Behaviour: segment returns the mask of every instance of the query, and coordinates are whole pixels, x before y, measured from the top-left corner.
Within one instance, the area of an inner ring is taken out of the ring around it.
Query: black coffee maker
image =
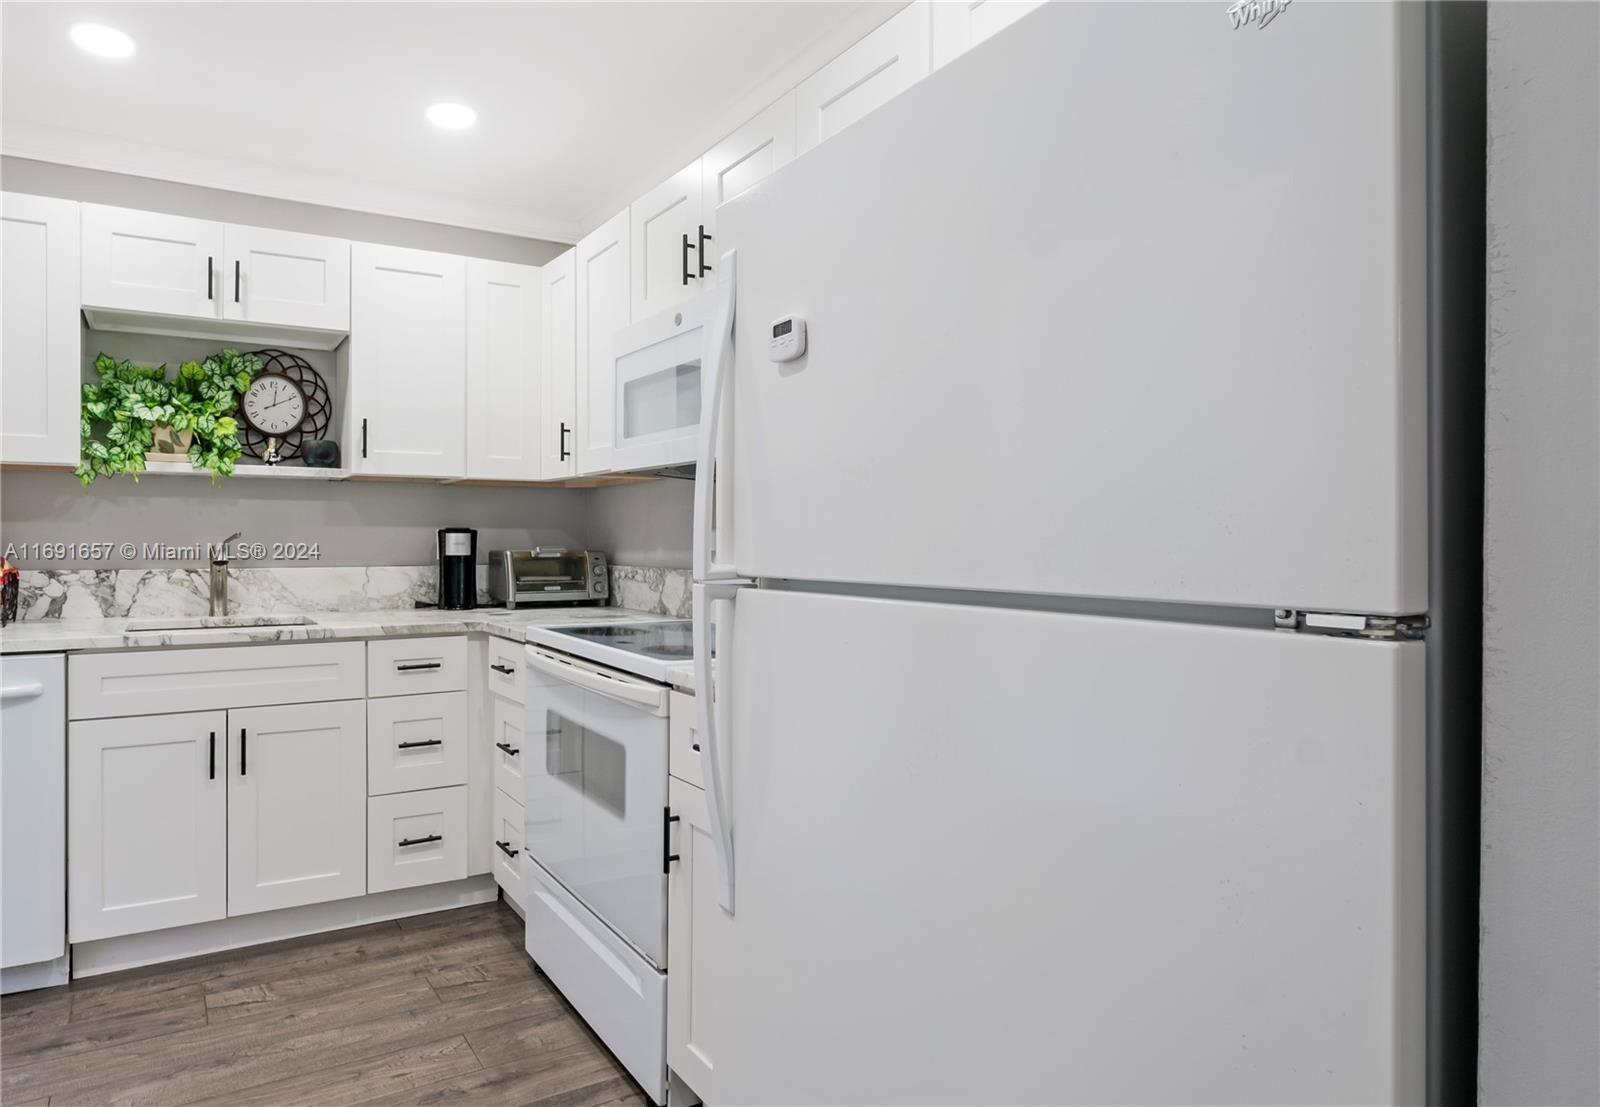
[[[476,608],[476,531],[470,528],[449,527],[438,530],[438,608],[446,610],[463,610]]]

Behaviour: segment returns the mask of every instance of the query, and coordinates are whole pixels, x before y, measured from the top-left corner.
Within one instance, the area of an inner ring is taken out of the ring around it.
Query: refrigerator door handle
[[[728,458],[723,458],[720,473],[717,468],[716,450],[722,419],[728,380],[732,367],[733,323],[735,311],[736,250],[722,255],[717,296],[706,330],[706,357],[702,372],[702,404],[698,440],[694,504],[693,577],[697,582],[735,578],[737,573],[731,559],[719,562],[713,559],[714,530],[720,530],[725,539],[731,532],[727,508],[732,496],[724,496],[720,528],[713,525],[715,485],[719,479],[725,484],[731,477]]]
[[[731,785],[725,753],[730,714],[732,624],[738,591],[750,583],[725,581],[693,584],[693,635],[696,701],[707,812],[719,877],[719,903],[730,915],[734,914],[734,864],[731,828]],[[710,646],[714,609],[723,615],[719,638],[723,645],[716,675],[712,673]]]

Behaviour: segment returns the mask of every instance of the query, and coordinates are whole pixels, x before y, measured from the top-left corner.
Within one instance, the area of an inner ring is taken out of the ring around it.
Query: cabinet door
[[[365,702],[359,700],[256,708],[229,711],[228,884],[228,915],[235,916],[363,895],[366,891],[366,775]]]
[[[916,0],[797,87],[796,150],[802,154],[902,92],[929,73],[930,17],[928,0]]]
[[[465,258],[358,242],[353,249],[349,396],[355,442],[354,467],[360,473],[420,477],[461,477],[465,475],[466,383]]]
[[[493,795],[492,870],[496,880],[508,898],[522,907],[524,889],[523,866],[524,804],[496,788]]]
[[[969,0],[958,3],[934,3],[931,8],[931,56],[934,69],[942,66],[1042,5],[1044,0]]]
[[[570,250],[543,266],[543,345],[541,455],[541,480],[561,479],[575,474],[576,299],[575,290],[575,250]]]
[[[75,465],[79,458],[79,388],[81,368],[79,306],[79,205],[72,201],[10,193],[0,194],[0,247],[3,251],[3,295],[0,299],[0,414],[0,460],[13,463]]]
[[[351,246],[348,240],[247,226],[228,225],[225,232],[226,262],[221,274],[224,318],[345,333],[350,329],[350,268]]]
[[[0,895],[0,969],[52,960],[66,954],[65,882],[66,864],[66,719],[65,702],[66,670],[62,654],[0,655],[0,804],[0,870],[4,883]]]
[[[528,714],[524,707],[498,696],[492,696],[489,710],[490,724],[490,741],[493,748],[494,786],[519,800],[525,796],[525,768],[528,757],[534,754],[524,750],[524,729]],[[543,748],[543,735],[539,748]]]
[[[630,237],[629,213],[624,210],[579,242],[576,253],[577,469],[581,475],[610,472],[615,433],[615,375],[613,339],[617,330],[630,323],[629,271]]]
[[[702,158],[703,212],[708,231],[713,231],[716,210],[721,204],[747,190],[793,158],[796,150],[796,94],[791,91],[716,145]],[[715,251],[711,249],[712,256],[705,260],[715,266]]]
[[[225,248],[223,224],[158,213],[89,204],[82,205],[82,305],[195,318],[221,318],[224,293],[220,270]]]
[[[701,163],[699,158],[632,204],[629,209],[631,254],[631,308],[633,320],[642,320],[684,301],[709,286],[710,268],[703,270],[699,256],[702,200]]]
[[[677,779],[669,779],[669,811],[680,819],[669,827],[668,853],[677,853],[668,877],[668,960],[671,984],[667,990],[667,1059],[669,1068],[708,1103],[717,1100],[714,1045],[706,1040],[707,1020],[702,1016],[707,1004],[716,1002],[699,987],[704,971],[697,973],[696,951],[705,948],[708,924],[723,916],[718,901],[716,864],[703,791]]]
[[[80,942],[224,918],[227,904],[226,712],[214,711],[75,722],[70,725],[68,749],[68,891],[69,941]]]
[[[540,478],[541,381],[540,356],[541,271],[537,267],[473,259],[467,262],[467,477],[483,479],[536,480]]]

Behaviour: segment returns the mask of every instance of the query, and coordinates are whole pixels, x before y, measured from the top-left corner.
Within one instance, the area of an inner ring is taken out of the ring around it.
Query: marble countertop
[[[604,621],[658,619],[663,616],[621,608],[520,609],[512,612],[489,607],[466,611],[442,611],[434,609],[285,613],[310,620],[300,625],[230,625],[178,630],[128,630],[129,623],[152,623],[156,618],[75,618],[20,621],[0,628],[0,654],[153,648],[158,647],[336,640],[436,634],[483,633],[522,642],[529,627]],[[241,621],[256,617],[268,622],[271,617],[241,616]]]

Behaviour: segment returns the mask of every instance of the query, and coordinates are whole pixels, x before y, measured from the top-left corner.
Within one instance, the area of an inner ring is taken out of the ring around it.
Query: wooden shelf
[[[350,475],[349,470],[342,468],[319,468],[293,464],[284,464],[277,466],[255,465],[236,465],[231,477],[282,480],[306,480],[339,481],[346,480]],[[171,475],[210,476],[208,470],[196,469],[186,461],[149,462],[144,472],[136,475]]]

